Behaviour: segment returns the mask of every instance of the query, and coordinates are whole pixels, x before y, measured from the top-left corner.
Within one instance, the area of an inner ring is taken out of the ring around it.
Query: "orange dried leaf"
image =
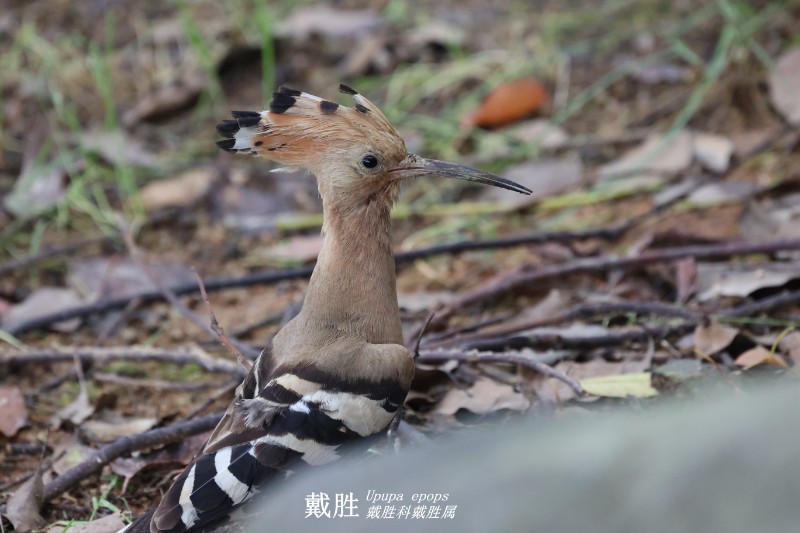
[[[699,355],[706,357],[713,355],[725,349],[731,344],[738,333],[738,329],[723,325],[713,319],[706,324],[700,324],[696,329],[694,335],[695,349]]]
[[[499,127],[521,119],[541,110],[549,100],[549,95],[543,84],[532,78],[524,78],[499,85],[486,96],[475,112],[465,119],[466,124],[481,127]]]
[[[774,364],[779,366],[786,367],[786,363],[778,356],[762,346],[757,346],[744,352],[736,358],[735,363],[745,369],[748,369],[763,364]]]
[[[28,418],[28,414],[23,395],[18,386],[2,386],[0,389],[0,432],[6,437],[13,437],[23,427],[27,424]]]

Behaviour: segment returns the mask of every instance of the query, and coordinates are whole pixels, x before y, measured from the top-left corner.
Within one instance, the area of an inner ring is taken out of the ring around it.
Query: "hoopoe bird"
[[[259,155],[285,166],[305,168],[316,176],[323,205],[323,245],[310,280],[301,312],[275,335],[270,345],[257,358],[225,414],[200,453],[176,479],[155,508],[129,525],[126,533],[199,531],[224,517],[255,494],[260,483],[285,476],[302,465],[321,465],[339,460],[343,444],[378,434],[387,428],[408,394],[414,373],[413,355],[403,345],[389,215],[404,180],[437,175],[474,181],[530,195],[530,189],[483,171],[409,154],[397,130],[371,101],[343,84],[339,90],[353,97],[354,107],[348,107],[299,91],[283,88],[275,92],[267,112],[236,111],[216,128],[225,138],[216,144],[229,152]]]

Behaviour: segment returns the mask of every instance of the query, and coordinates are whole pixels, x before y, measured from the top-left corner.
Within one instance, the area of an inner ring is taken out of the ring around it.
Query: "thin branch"
[[[88,347],[59,350],[55,349],[35,349],[23,351],[5,352],[0,351],[0,366],[11,366],[27,364],[49,364],[73,361],[74,356],[78,358],[82,364],[99,363],[107,363],[117,361],[155,361],[181,365],[190,364],[196,364],[210,372],[222,373],[234,376],[243,377],[245,373],[239,365],[227,361],[214,358],[198,350],[186,351],[176,351],[157,349],[146,347],[114,348],[96,348]]]
[[[696,319],[658,328],[645,328],[638,330],[615,331],[605,335],[572,337],[554,333],[522,335],[507,337],[498,336],[490,338],[482,338],[461,344],[460,349],[486,351],[496,351],[517,350],[528,348],[539,350],[551,349],[572,350],[588,350],[616,346],[633,342],[648,342],[657,341],[691,332],[706,316],[698,315]],[[777,294],[754,303],[745,304],[712,313],[707,316],[722,318],[727,317],[738,317],[767,312],[783,307],[800,304],[800,289]]]
[[[480,339],[465,343],[460,347],[463,349],[496,352],[529,348],[536,350],[569,350],[586,351],[601,348],[611,347],[634,342],[646,342],[654,339],[658,341],[668,337],[687,333],[695,327],[695,323],[684,322],[676,325],[667,327],[620,331],[612,331],[607,334],[587,336],[569,336],[556,333],[549,333],[487,338]]]
[[[47,502],[78,485],[81,481],[101,471],[103,467],[119,457],[137,450],[168,444],[213,429],[222,417],[223,413],[215,413],[193,420],[179,422],[166,427],[154,429],[132,436],[121,437],[111,443],[99,448],[85,460],[44,486],[43,502]]]
[[[244,358],[241,353],[225,333],[223,327],[219,324],[210,302],[202,279],[197,271],[193,269],[201,294],[202,299],[206,305],[211,317],[210,327],[224,346],[234,357],[238,363],[246,370],[252,369],[252,363]]]
[[[427,319],[419,331],[416,340],[414,347],[413,356],[415,360],[419,358],[420,352],[420,344],[426,329],[431,322],[435,315],[434,313],[430,313]]]
[[[457,336],[453,335],[425,344],[428,349],[458,345],[470,341],[509,335],[534,328],[552,326],[581,318],[589,318],[614,314],[643,314],[675,317],[693,321],[700,321],[704,315],[681,307],[655,302],[609,302],[596,304],[582,304],[574,306],[552,317],[522,320],[503,323],[498,325],[492,322],[487,322],[487,328],[473,333],[469,332]]]
[[[472,363],[498,363],[520,365],[534,370],[566,384],[579,396],[584,396],[584,391],[580,384],[576,381],[543,362],[519,352],[505,352],[501,353],[493,352],[484,352],[477,350],[422,350],[417,361],[423,363],[439,363],[453,360]]]
[[[460,310],[499,298],[511,292],[520,290],[529,285],[558,277],[583,273],[598,273],[622,268],[639,267],[651,264],[669,262],[689,257],[700,259],[718,259],[763,253],[776,253],[782,251],[800,251],[800,238],[764,242],[736,242],[705,246],[692,246],[668,248],[646,252],[634,257],[615,257],[607,256],[584,258],[560,264],[545,266],[532,271],[516,271],[512,274],[492,281],[452,301],[436,314],[439,321],[450,316]]]

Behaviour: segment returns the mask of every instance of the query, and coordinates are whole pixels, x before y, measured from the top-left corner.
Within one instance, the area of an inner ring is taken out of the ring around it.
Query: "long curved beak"
[[[481,170],[437,160],[423,158],[409,153],[397,166],[388,170],[393,179],[402,179],[420,177],[431,177],[440,176],[471,181],[494,186],[528,195],[533,192],[528,188],[509,180]]]

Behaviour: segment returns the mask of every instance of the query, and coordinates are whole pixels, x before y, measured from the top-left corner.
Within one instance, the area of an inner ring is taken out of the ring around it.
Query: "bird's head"
[[[227,138],[217,142],[219,147],[232,152],[260,155],[288,167],[307,169],[316,174],[323,200],[340,198],[355,201],[385,197],[390,204],[402,180],[419,177],[441,176],[472,181],[496,186],[529,195],[530,190],[514,182],[477,169],[425,158],[408,153],[402,138],[378,107],[349,87],[340,84],[340,91],[353,97],[355,106],[348,107],[302,92],[282,87],[274,94],[268,110],[261,112],[233,112],[234,119],[225,121],[217,126],[217,131]]]

